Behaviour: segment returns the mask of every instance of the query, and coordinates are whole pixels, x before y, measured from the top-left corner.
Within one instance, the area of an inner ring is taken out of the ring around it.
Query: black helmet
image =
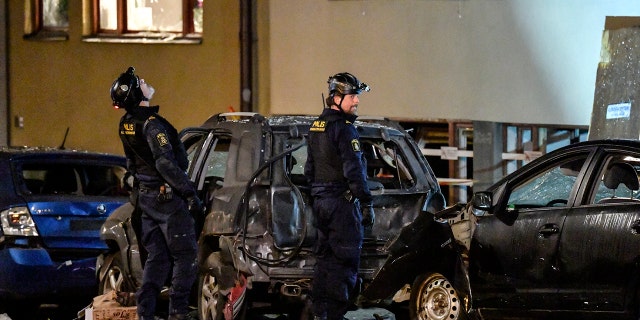
[[[370,87],[365,83],[360,82],[355,76],[346,72],[342,72],[329,77],[328,82],[329,95],[332,96],[337,93],[341,95],[360,94],[363,90],[367,92],[370,91]]]
[[[111,87],[110,92],[114,107],[119,108],[128,108],[137,106],[143,100],[144,96],[141,90],[138,76],[134,75],[135,69],[134,67],[129,67],[126,72],[122,73],[113,83]]]

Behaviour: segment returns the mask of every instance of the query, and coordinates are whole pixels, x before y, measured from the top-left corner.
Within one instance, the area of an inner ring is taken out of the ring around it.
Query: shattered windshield
[[[578,175],[587,156],[582,156],[579,158],[573,158],[559,164],[546,170],[541,173],[517,186],[511,193],[508,203],[509,207],[535,207],[558,206],[565,206],[568,202],[569,197],[575,183]]]

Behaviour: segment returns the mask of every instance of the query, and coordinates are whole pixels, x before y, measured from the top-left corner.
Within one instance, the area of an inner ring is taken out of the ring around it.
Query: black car
[[[316,237],[308,186],[303,171],[306,160],[306,135],[315,116],[279,115],[266,117],[252,113],[215,114],[199,128],[187,128],[180,133],[190,159],[189,173],[206,205],[207,216],[196,225],[201,231],[199,239],[199,257],[200,271],[195,304],[201,320],[220,319],[225,315],[241,319],[248,305],[282,306],[290,316],[301,310],[308,292],[315,262],[311,249]],[[394,246],[401,229],[416,220],[435,221],[432,214],[444,208],[445,202],[433,172],[410,135],[396,123],[387,119],[361,118],[354,123],[361,137],[362,150],[367,159],[369,180],[376,214],[375,224],[365,232],[360,271],[361,288],[367,287],[377,275],[386,278],[382,267],[392,257],[406,253],[404,245]],[[116,211],[103,227],[101,235],[112,250],[98,261],[100,287],[103,293],[109,290],[134,291],[140,285],[142,261],[134,227],[130,219],[133,206],[128,204]],[[454,271],[448,267],[458,258],[449,226],[446,221],[430,224],[429,228],[442,236],[441,242],[428,247],[442,257],[440,265],[433,264],[433,273],[454,277]],[[377,302],[389,298],[406,284],[398,281],[388,285],[380,285],[367,296],[369,302]],[[406,279],[411,284],[415,278]]]
[[[469,273],[474,314],[483,319],[515,318],[574,319],[596,318],[601,319],[638,319],[640,306],[640,199],[638,174],[640,170],[640,141],[607,140],[577,143],[567,146],[543,156],[502,179],[486,191],[475,194],[472,202],[462,214],[467,216],[470,229],[474,229],[469,248]]]
[[[127,193],[120,188],[120,181],[125,172],[125,157],[100,153],[49,148],[0,148],[0,248],[0,313],[7,312],[16,319],[34,319],[27,316],[41,304],[56,304],[75,300],[90,302],[90,298],[97,293],[97,284],[95,280],[96,257],[107,248],[99,235],[100,228],[112,211],[128,201]]]

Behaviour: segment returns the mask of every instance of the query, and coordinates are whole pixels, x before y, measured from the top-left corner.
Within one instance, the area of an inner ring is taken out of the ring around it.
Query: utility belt
[[[347,183],[341,182],[319,182],[315,181],[311,187],[312,191],[312,195],[322,197],[322,198],[327,197],[335,198],[340,196],[349,190]]]
[[[351,191],[352,190],[346,190],[342,195],[348,202],[353,203],[358,203],[359,201],[359,199],[355,197]]]
[[[162,203],[163,202],[167,202],[173,199],[173,192],[171,186],[166,183],[161,185],[153,187],[146,186],[140,185],[139,188],[139,192],[142,193],[153,193],[158,192],[157,200]]]

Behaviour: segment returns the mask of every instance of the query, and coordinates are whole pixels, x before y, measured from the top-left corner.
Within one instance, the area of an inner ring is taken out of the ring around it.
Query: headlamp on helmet
[[[117,108],[126,108],[125,109],[138,106],[140,102],[145,98],[140,87],[140,82],[138,77],[135,73],[135,68],[131,66],[114,81],[111,87],[110,92],[114,107]]]
[[[345,95],[355,94],[359,94],[363,91],[368,92],[370,91],[370,87],[365,83],[360,81],[353,75],[347,72],[342,72],[329,77],[328,82],[329,95],[332,96],[336,94]]]

